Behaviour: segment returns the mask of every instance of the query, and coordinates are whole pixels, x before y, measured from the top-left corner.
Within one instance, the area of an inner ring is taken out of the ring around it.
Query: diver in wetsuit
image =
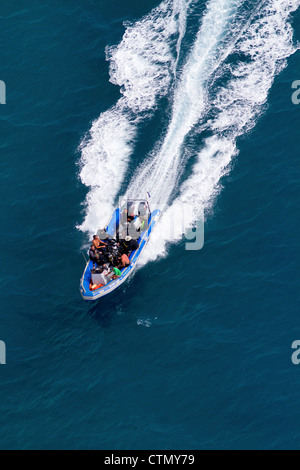
[[[89,256],[91,261],[92,261],[95,267],[95,265],[99,266],[103,266],[104,265],[106,261],[105,257],[102,252],[97,250],[94,245],[92,245],[89,251]]]
[[[120,245],[120,251],[128,256],[129,256],[131,252],[137,250],[139,247],[139,245],[137,241],[133,239],[129,236],[128,236],[123,240],[121,240]]]

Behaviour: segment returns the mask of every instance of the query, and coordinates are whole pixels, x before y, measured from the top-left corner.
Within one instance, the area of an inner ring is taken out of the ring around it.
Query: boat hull
[[[121,276],[117,279],[110,282],[105,286],[95,291],[90,291],[89,287],[92,274],[91,273],[93,266],[93,261],[88,262],[80,282],[80,291],[84,300],[89,301],[95,301],[109,294],[121,286],[132,273],[136,266],[138,260],[150,239],[151,233],[161,214],[160,210],[156,210],[151,213],[148,224],[148,228],[139,239],[139,248],[131,253],[130,257],[130,266],[121,270]],[[112,236],[115,228],[119,221],[119,208],[114,213],[112,218],[107,228],[107,232]]]

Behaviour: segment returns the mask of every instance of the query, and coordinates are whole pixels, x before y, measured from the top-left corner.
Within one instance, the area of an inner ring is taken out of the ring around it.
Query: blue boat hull
[[[148,230],[144,232],[138,240],[139,246],[137,250],[132,252],[129,258],[130,260],[130,266],[121,270],[121,276],[117,279],[110,282],[105,286],[95,291],[90,291],[90,283],[92,275],[93,263],[91,260],[87,264],[80,282],[80,291],[84,300],[89,301],[94,301],[109,294],[122,285],[132,272],[136,266],[138,260],[149,240],[151,233],[161,214],[160,210],[154,210],[151,214],[148,225],[149,225]],[[120,213],[119,209],[116,209],[110,222],[107,229],[108,234],[113,237],[115,232],[115,228],[119,225]]]

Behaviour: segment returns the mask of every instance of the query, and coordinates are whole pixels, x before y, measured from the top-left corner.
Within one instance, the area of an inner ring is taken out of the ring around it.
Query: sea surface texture
[[[0,365],[0,449],[189,449],[300,449],[300,365],[292,364],[292,343],[300,338],[299,242],[300,238],[300,159],[299,148],[300,110],[291,85],[300,78],[300,0],[66,0],[22,1],[0,0],[0,78],[6,85],[6,104],[0,105],[1,283],[0,339],[6,344],[6,365]],[[164,210],[160,222],[134,274],[119,290],[95,303],[83,302],[78,285],[85,265],[84,257],[92,234],[108,221],[121,196],[141,199],[149,190],[152,204]],[[194,224],[204,216],[205,243],[202,249],[186,249]]]

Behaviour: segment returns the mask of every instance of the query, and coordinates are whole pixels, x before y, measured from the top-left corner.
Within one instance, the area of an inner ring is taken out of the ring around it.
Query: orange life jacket
[[[90,288],[91,291],[94,291],[104,286],[105,285],[100,284],[98,285],[97,285],[94,287]]]

